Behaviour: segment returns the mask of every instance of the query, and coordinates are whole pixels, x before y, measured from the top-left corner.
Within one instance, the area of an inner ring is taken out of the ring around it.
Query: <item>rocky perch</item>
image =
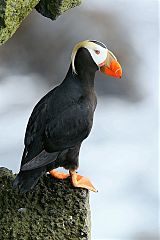
[[[19,194],[17,190],[13,190],[12,183],[15,176],[11,171],[5,168],[0,168],[0,239],[7,240],[90,240],[90,219],[89,196],[88,190],[82,189],[77,189],[71,186],[70,179],[62,180],[53,179],[50,175],[43,176],[33,191],[25,194]]]
[[[30,12],[35,8],[36,8],[38,12],[47,17],[53,20],[54,20],[60,15],[67,10],[76,6],[80,5],[81,1],[82,0],[0,0],[0,45],[6,42],[15,32],[19,27],[21,23]]]

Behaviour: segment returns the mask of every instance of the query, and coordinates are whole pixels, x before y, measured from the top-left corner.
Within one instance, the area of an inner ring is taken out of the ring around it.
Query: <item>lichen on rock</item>
[[[71,186],[70,179],[62,180],[53,179],[50,175],[43,176],[33,191],[22,195],[12,188],[12,183],[15,177],[9,169],[0,168],[0,239],[7,240],[28,240],[32,239],[39,240],[78,240],[90,240],[90,219],[89,196],[88,190],[82,189],[77,189]]]
[[[61,14],[69,9],[74,7],[80,5],[81,1],[82,0],[29,0],[0,0],[0,45],[6,42],[15,32],[19,27],[21,23],[36,6],[37,11],[41,13],[42,15],[52,19],[53,20],[55,19]]]
[[[5,0],[1,0],[0,7],[0,26],[5,27],[5,23],[4,18],[5,14],[6,2]]]
[[[13,35],[20,25],[23,19],[31,12],[34,7],[38,4],[39,0],[29,0],[31,1],[25,0],[2,0],[0,3],[0,44],[2,44],[5,42]]]
[[[53,20],[54,20],[60,15],[69,9],[70,9],[77,6],[81,4],[81,0],[40,0],[40,1],[36,7],[36,10],[44,16],[49,18]]]

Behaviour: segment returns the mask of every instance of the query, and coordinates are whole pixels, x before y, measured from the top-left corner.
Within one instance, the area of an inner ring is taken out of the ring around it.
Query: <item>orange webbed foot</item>
[[[58,179],[62,179],[62,180],[67,178],[71,175],[66,173],[56,171],[54,168],[53,170],[52,170],[48,173],[52,174],[50,175]]]
[[[74,187],[84,188],[94,192],[98,192],[97,191],[93,185],[92,185],[91,181],[87,178],[78,174],[74,171],[70,171],[71,179],[72,179],[72,183]]]

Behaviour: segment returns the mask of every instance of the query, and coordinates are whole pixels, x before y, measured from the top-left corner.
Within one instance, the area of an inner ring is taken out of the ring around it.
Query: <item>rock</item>
[[[38,4],[39,0],[1,0],[0,3],[0,44],[2,44],[4,43],[13,35],[20,25],[23,19],[31,12],[34,7]]]
[[[33,239],[38,240],[42,239],[43,240],[90,240],[90,218],[89,195],[88,190],[82,189],[77,189],[72,186],[69,179],[63,180],[57,180],[48,175],[43,176],[33,191],[25,194],[21,194],[12,188],[12,183],[15,177],[9,169],[0,168],[0,239],[7,240],[22,240],[20,239],[27,240]]]
[[[21,23],[35,7],[41,14],[52,19],[52,20],[56,19],[59,15],[71,8],[76,6],[80,4],[82,2],[79,0],[27,0],[0,0],[0,45],[4,43],[11,37],[19,27]]]
[[[54,20],[63,13],[69,9],[77,6],[81,4],[81,0],[40,0],[40,1],[36,7],[36,10],[44,16],[49,18],[53,20]]]

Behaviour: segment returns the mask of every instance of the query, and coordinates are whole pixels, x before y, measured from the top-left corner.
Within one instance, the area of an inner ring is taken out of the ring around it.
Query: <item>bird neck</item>
[[[90,90],[94,89],[94,83],[95,75],[95,71],[91,70],[93,71],[89,71],[88,69],[81,69],[78,74],[77,77],[81,82],[85,89],[89,89]]]
[[[90,91],[89,92],[93,90],[94,90],[94,82],[95,74],[96,70],[94,69],[90,69],[84,66],[80,68],[76,69],[77,73],[74,73],[72,69],[72,68],[71,64],[70,67],[66,77],[66,78],[70,77],[68,78],[72,77],[73,81],[77,81],[77,83],[81,85],[85,92],[88,91],[86,92]]]

